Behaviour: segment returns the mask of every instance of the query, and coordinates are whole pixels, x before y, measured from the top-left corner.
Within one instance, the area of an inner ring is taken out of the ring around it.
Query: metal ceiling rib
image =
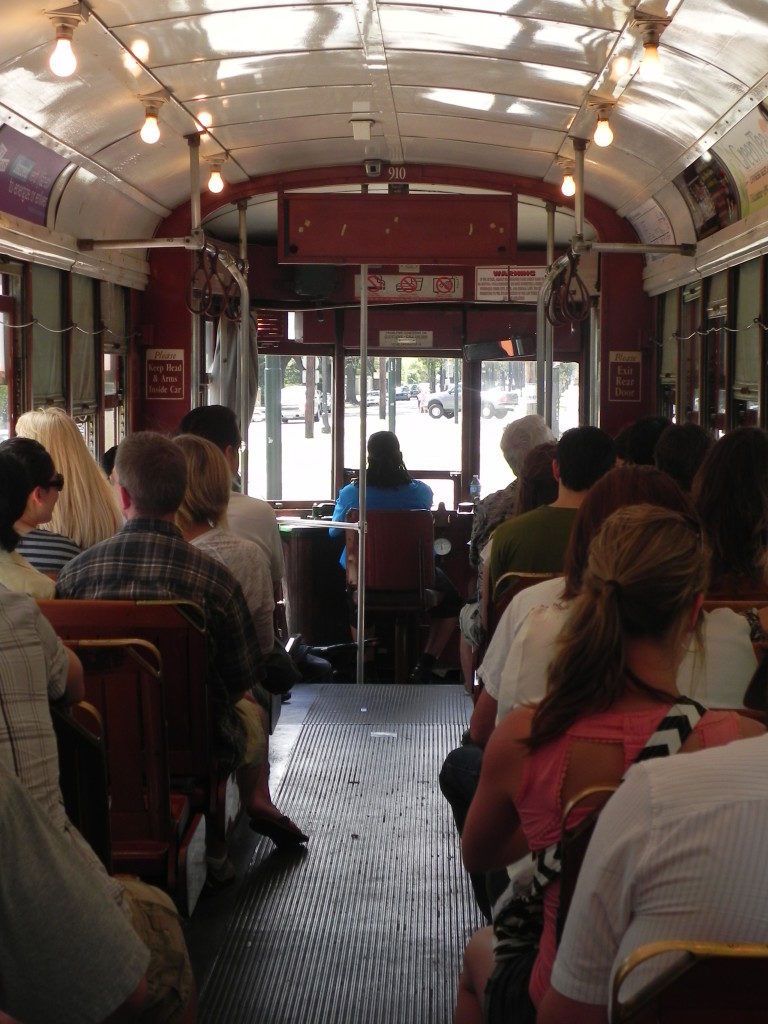
[[[665,79],[649,84],[637,72],[642,47],[633,4],[623,0],[418,0],[154,0],[85,0],[93,16],[74,32],[80,67],[72,79],[56,79],[46,68],[54,31],[38,0],[15,0],[2,6],[0,40],[0,118],[83,168],[67,183],[72,211],[83,188],[117,189],[158,220],[189,197],[187,141],[202,113],[210,113],[213,127],[201,143],[202,162],[226,150],[225,179],[234,182],[259,174],[360,163],[367,158],[472,168],[557,181],[559,157],[571,153],[570,136],[589,137],[595,124],[591,96],[613,99],[614,146],[605,150],[587,147],[586,189],[627,216],[656,196],[663,207],[670,181],[768,96],[765,54],[768,47],[768,7],[763,0],[639,0],[640,12],[671,19],[660,40]],[[138,139],[144,111],[140,96],[165,89],[169,98],[160,109],[161,142],[150,148]],[[355,111],[369,111],[373,122],[371,142],[353,141],[349,121]],[[612,58],[619,53],[630,56],[630,70],[618,79],[611,76]],[[142,64],[127,58],[138,39],[148,47]],[[111,225],[113,235],[130,234],[130,223]]]

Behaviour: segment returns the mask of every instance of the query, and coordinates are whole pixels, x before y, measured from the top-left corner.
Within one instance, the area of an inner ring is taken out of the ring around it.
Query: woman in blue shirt
[[[431,488],[421,481],[413,480],[406,470],[398,440],[395,434],[390,431],[378,431],[368,438],[367,507],[374,510],[405,510],[432,509],[433,495]],[[334,521],[345,521],[350,510],[359,508],[359,485],[357,480],[340,489],[332,517]],[[331,535],[338,535],[343,531],[331,529]]]
[[[368,438],[368,461],[366,491],[367,508],[374,510],[403,510],[432,509],[433,491],[424,482],[412,479],[405,467],[398,439],[392,431],[378,431]],[[427,643],[409,679],[411,683],[426,683],[434,681],[431,670],[457,624],[458,611],[462,603],[461,596],[442,570],[436,566],[434,588],[442,592],[444,599],[429,613],[430,629]],[[359,482],[355,481],[340,489],[332,517],[333,521],[346,521],[349,510],[359,509]],[[342,566],[346,568],[346,550],[340,558]],[[343,531],[331,528],[330,535],[340,535]]]

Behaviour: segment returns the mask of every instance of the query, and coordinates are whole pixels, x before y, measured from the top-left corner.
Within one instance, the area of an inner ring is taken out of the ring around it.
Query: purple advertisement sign
[[[39,224],[44,225],[50,191],[57,177],[67,165],[68,161],[8,126],[4,124],[0,129],[0,211]]]

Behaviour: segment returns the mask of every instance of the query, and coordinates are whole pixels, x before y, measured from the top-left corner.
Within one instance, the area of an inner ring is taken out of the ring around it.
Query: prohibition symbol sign
[[[410,275],[402,278],[398,287],[401,292],[413,293],[419,289],[419,283],[418,278]]]
[[[453,277],[449,276],[436,277],[434,284],[435,292],[441,294],[448,294],[454,292],[454,282]]]
[[[382,275],[368,275],[368,288],[369,292],[379,292],[384,291],[384,281]]]

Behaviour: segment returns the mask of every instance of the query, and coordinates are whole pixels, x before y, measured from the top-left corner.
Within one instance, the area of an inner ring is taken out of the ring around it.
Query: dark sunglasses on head
[[[48,482],[45,486],[45,489],[55,488],[59,492],[63,491],[64,483],[64,476],[60,473],[56,473]]]

